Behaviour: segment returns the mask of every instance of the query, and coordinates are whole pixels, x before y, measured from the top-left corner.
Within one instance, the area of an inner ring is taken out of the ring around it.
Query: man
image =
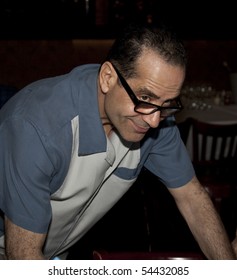
[[[158,176],[167,187],[173,196],[179,209],[186,220],[194,236],[208,259],[235,259],[234,253],[223,226],[207,194],[196,178],[192,165],[175,123],[174,113],[183,108],[178,97],[185,77],[186,55],[183,46],[175,37],[164,29],[151,30],[147,28],[130,26],[114,43],[105,62],[101,65],[86,65],[78,67],[68,74],[35,82],[22,90],[4,106],[0,114],[0,155],[1,185],[0,189],[2,217],[0,247],[3,254],[9,259],[49,259],[64,252],[76,242],[116,203],[135,181],[143,165]]]

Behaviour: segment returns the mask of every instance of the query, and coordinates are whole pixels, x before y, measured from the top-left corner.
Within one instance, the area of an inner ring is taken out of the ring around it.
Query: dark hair
[[[170,30],[164,26],[157,27],[153,27],[137,25],[132,24],[125,28],[121,34],[114,42],[107,56],[106,60],[111,61],[123,74],[127,79],[135,75],[136,62],[138,58],[141,54],[144,49],[150,49],[156,52],[165,61],[171,64],[176,66],[180,66],[186,69],[187,58],[185,49],[182,41],[177,38],[175,33]]]

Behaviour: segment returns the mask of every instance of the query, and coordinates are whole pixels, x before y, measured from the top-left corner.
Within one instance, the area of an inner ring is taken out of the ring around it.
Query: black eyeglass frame
[[[139,100],[129,85],[125,79],[116,67],[111,63],[122,85],[134,104],[135,105],[134,110],[136,112],[145,115],[149,115],[155,113],[156,111],[160,111],[162,116],[162,111],[173,110],[177,110],[174,112],[167,115],[172,115],[176,113],[181,111],[183,108],[183,106],[179,97],[178,97],[174,100],[177,102],[178,106],[165,107],[161,106],[151,103]],[[141,112],[137,110],[137,107],[142,104],[150,106],[155,107],[151,112],[147,113]]]

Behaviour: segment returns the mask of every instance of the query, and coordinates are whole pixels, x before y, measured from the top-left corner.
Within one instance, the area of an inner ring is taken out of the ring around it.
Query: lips
[[[145,126],[147,127],[141,126],[139,125],[133,122],[132,121],[135,131],[138,133],[144,134],[148,132],[147,131],[149,130],[149,127]]]

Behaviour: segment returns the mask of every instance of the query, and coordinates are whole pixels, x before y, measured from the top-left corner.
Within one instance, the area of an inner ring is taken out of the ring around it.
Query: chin
[[[127,134],[125,135],[121,135],[124,140],[130,142],[139,142],[144,138],[145,134],[133,134],[129,135]]]

